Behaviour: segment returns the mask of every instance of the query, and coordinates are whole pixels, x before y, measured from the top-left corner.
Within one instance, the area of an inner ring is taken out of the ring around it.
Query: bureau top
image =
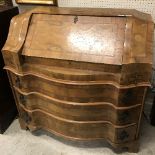
[[[18,53],[27,56],[58,59],[98,63],[113,64],[118,65],[130,63],[152,63],[152,53],[153,31],[153,23],[150,15],[139,12],[135,10],[117,9],[108,9],[68,8],[46,7],[40,7],[15,17],[12,21],[7,41],[3,49],[4,52],[7,51]]]

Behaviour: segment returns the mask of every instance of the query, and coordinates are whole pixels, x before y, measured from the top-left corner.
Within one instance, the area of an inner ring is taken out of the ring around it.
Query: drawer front
[[[51,79],[62,80],[67,81],[65,80],[84,83],[85,82],[90,82],[90,81],[95,83],[110,82],[114,84],[115,85],[129,86],[137,84],[140,85],[150,86],[150,82],[152,69],[152,65],[150,64],[141,64],[135,63],[129,64],[125,64],[118,66],[114,65],[100,64],[94,64],[83,62],[76,62],[59,60],[38,58],[34,57],[22,56],[22,72],[25,74],[30,74],[37,75],[43,77],[47,76],[46,77]],[[13,71],[17,70],[12,66],[8,64],[4,68]],[[10,55],[9,60],[13,59],[12,55]],[[7,63],[11,63],[11,61],[7,61]]]
[[[79,83],[80,84],[70,84],[68,81],[68,84],[60,83],[35,76],[30,75],[24,76],[18,76],[12,73],[10,73],[12,78],[13,85],[19,88],[23,91],[32,92],[37,92],[52,97],[56,99],[73,102],[87,103],[102,102],[106,102],[111,103],[114,105],[120,106],[124,106],[124,107],[138,104],[142,104],[143,101],[144,91],[146,87],[137,87],[125,89],[120,89],[112,85],[108,84],[91,84],[83,85]]]
[[[108,121],[114,124],[119,125],[124,125],[133,123],[137,123],[139,118],[141,107],[141,105],[132,106],[127,108],[118,108],[109,103],[104,103],[104,102],[96,104],[84,103],[83,104],[72,102],[65,102],[61,100],[57,100],[41,94],[21,92],[20,90],[16,89],[16,94],[19,104],[30,110],[35,111],[33,110],[39,109],[43,111],[47,112],[56,116],[71,120],[80,121]]]
[[[37,75],[41,77],[46,77],[50,79],[64,81],[80,82],[83,83],[87,82],[98,83],[112,83],[113,85],[130,86],[137,84],[140,85],[150,86],[151,73],[152,69],[152,65],[150,64],[125,64],[119,67],[115,66],[108,65],[102,64],[99,66],[98,64],[94,64],[94,66],[89,66],[91,65],[86,63],[84,64],[80,63],[74,64],[76,62],[68,62],[68,64],[71,66],[67,66],[67,63],[63,63],[61,62],[62,60],[58,61],[58,59],[56,62],[52,59],[50,63],[48,59],[36,60],[38,58],[34,58],[22,56],[23,60],[22,71],[25,74]],[[12,65],[8,65],[4,68],[13,71],[15,71],[15,67],[10,66]],[[45,63],[44,61],[46,61],[46,65]],[[84,68],[87,67],[89,68]]]
[[[57,134],[63,137],[70,138],[70,139],[89,140],[102,139],[106,139],[111,142],[116,143],[128,142],[134,140],[135,138],[136,133],[137,125],[125,126],[116,126],[112,124],[105,121],[99,121],[101,122],[93,121],[72,121],[65,119],[60,118],[50,114],[50,115],[45,112],[42,112],[38,110],[34,111],[31,111],[21,107],[19,107],[21,114],[21,119],[26,123],[29,128],[42,129],[44,129]]]

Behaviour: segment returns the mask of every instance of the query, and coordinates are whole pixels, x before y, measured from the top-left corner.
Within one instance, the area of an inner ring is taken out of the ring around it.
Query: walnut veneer
[[[105,139],[116,148],[124,148],[131,152],[138,152],[138,136],[145,95],[148,86],[150,86],[150,82],[152,63],[152,48],[153,24],[151,16],[134,10],[102,9],[58,8],[41,7],[15,17],[12,21],[8,38],[3,50],[3,54],[5,62],[5,69],[7,70],[11,86],[13,90],[20,116],[19,120],[22,128],[31,130],[44,129],[63,137],[76,140],[88,140]]]

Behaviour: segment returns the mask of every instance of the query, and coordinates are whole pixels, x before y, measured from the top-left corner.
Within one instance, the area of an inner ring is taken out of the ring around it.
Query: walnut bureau
[[[5,68],[7,71],[14,94],[19,113],[19,120],[22,128],[32,130],[43,129],[51,132],[59,136],[73,140],[90,140],[105,139],[115,148],[121,148],[128,149],[129,153],[138,151],[138,140],[139,130],[145,95],[147,89],[150,85],[150,81],[152,66],[153,23],[150,15],[139,12],[135,10],[103,9],[57,8],[44,7],[40,7],[15,17],[12,21],[7,41],[3,49],[3,55],[5,62]]]

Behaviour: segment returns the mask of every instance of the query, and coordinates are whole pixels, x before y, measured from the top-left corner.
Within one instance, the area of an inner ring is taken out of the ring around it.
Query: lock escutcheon
[[[75,25],[78,21],[78,16],[75,16],[74,19],[74,23]]]
[[[122,141],[127,140],[129,138],[129,134],[124,130],[122,131],[120,131],[122,132],[118,134],[118,139]]]

